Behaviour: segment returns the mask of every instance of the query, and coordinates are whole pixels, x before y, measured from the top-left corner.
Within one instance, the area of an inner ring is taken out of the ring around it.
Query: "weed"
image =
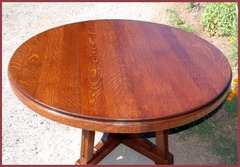
[[[189,25],[180,25],[178,28],[185,31],[196,34],[197,33],[195,29],[194,29]]]
[[[195,6],[195,2],[189,2],[187,8],[187,9],[191,11]]]
[[[174,26],[177,26],[185,24],[185,21],[183,20],[179,17],[178,16],[177,12],[176,11],[171,9],[167,9],[167,13],[168,13],[170,19],[170,23]]]
[[[206,30],[209,34],[211,36],[215,35],[220,36],[229,36],[230,44],[230,51],[228,55],[227,55],[230,61],[231,66],[235,68],[237,68],[238,62],[238,17],[237,12],[238,14],[237,7],[237,2],[232,3],[234,2],[229,3],[225,2],[216,2],[212,3],[208,3],[204,11],[201,20],[202,18],[202,23],[204,30]]]
[[[204,28],[209,34],[211,36],[215,35],[222,36],[228,36],[232,35],[233,32],[237,25],[237,14],[236,10],[237,8],[237,4],[236,2],[232,3],[220,2],[215,2],[213,3],[209,3],[206,7],[202,16],[202,24]]]
[[[196,33],[196,30],[191,27],[190,25],[186,24],[186,21],[185,21],[179,17],[176,11],[175,10],[167,9],[167,12],[170,19],[170,21],[169,21],[171,25],[176,27],[182,30],[192,33]]]

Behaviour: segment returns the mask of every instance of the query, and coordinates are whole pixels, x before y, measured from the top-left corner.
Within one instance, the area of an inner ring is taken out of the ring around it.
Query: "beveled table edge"
[[[69,113],[52,108],[42,104],[42,103],[36,101],[27,95],[18,88],[11,76],[8,69],[8,75],[11,87],[13,91],[20,101],[21,101],[28,107],[37,113],[47,118],[60,123],[71,126],[87,130],[111,133],[141,133],[159,131],[168,129],[184,125],[197,120],[203,117],[211,112],[215,109],[222,103],[226,100],[231,85],[232,73],[228,84],[221,94],[216,98],[212,101],[206,105],[200,108],[182,115],[175,115],[170,117],[157,119],[143,120],[121,120],[101,119],[97,119],[93,118],[76,116]]]
[[[201,109],[202,108],[211,104],[214,100],[218,98],[218,96],[211,99],[211,101],[186,111],[179,114],[175,114],[159,118],[155,118],[143,119],[139,118],[133,119],[120,119],[108,118],[94,117],[86,116],[68,112],[65,111],[43,103],[33,98],[19,88],[13,79],[11,79],[11,75],[9,71],[9,66],[8,69],[8,75],[11,85],[15,83],[16,88],[24,95],[30,100],[31,100],[39,105],[42,105],[47,110],[51,110],[55,112],[58,112],[59,114],[68,115],[72,117],[81,118],[89,120],[95,120],[105,122],[113,121],[114,122],[138,122],[144,120],[144,121],[148,121],[163,120],[172,118],[180,116],[194,112]],[[13,55],[14,57],[15,52],[23,45],[28,41],[38,35],[54,29],[75,24],[83,23],[87,22],[104,21],[132,21],[136,22],[152,24],[170,27],[170,28],[175,29],[179,31],[182,31],[199,39],[212,45],[216,48],[213,44],[195,34],[187,32],[178,28],[163,24],[155,22],[141,20],[127,19],[99,19],[95,20],[86,20],[79,22],[68,23],[63,25],[58,26],[48,29],[37,34],[30,38],[26,41],[21,44],[16,50]],[[233,76],[230,76],[230,82],[232,77]],[[221,90],[224,92],[225,89]],[[231,73],[231,68],[229,72]],[[227,59],[226,56],[225,59]]]

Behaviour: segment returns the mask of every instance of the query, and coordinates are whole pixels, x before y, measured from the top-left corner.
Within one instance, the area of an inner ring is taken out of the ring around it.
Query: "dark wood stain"
[[[21,101],[38,113],[53,120],[69,125],[95,131],[99,131],[123,133],[135,133],[162,130],[182,125],[200,118],[210,112],[225,100],[231,79],[231,69],[225,56],[214,46],[208,42],[192,34],[164,25],[139,21],[123,20],[96,20],[76,23],[57,27],[38,34],[21,45],[15,52],[9,64],[9,80],[14,91]]]

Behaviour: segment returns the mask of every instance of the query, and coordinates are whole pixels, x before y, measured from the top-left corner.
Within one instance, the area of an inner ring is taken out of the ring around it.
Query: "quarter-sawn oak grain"
[[[34,36],[19,47],[14,54],[9,64],[8,74],[11,85],[18,98],[29,107],[38,113],[53,120],[69,125],[89,130],[96,131],[119,133],[138,133],[163,130],[186,124],[202,117],[213,110],[224,101],[229,89],[231,78],[231,70],[228,62],[224,55],[214,46],[208,42],[192,34],[164,25],[139,21],[121,20],[95,20],[70,24],[54,28]]]

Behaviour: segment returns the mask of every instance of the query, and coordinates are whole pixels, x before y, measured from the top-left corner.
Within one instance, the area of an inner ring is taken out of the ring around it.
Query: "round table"
[[[54,121],[82,129],[81,154],[76,164],[96,164],[100,161],[121,143],[126,145],[151,159],[157,164],[173,164],[173,156],[168,149],[168,129],[184,125],[199,119],[208,114],[220,105],[225,99],[229,91],[231,80],[231,69],[226,58],[215,46],[203,39],[190,33],[165,25],[147,22],[130,20],[94,20],[64,25],[43,32],[26,41],[16,50],[9,63],[8,74],[11,86],[17,97],[27,106],[37,113]],[[156,132],[156,144],[151,143],[148,139],[139,137],[139,133]],[[94,147],[94,139],[95,131],[106,132],[98,144]]]

